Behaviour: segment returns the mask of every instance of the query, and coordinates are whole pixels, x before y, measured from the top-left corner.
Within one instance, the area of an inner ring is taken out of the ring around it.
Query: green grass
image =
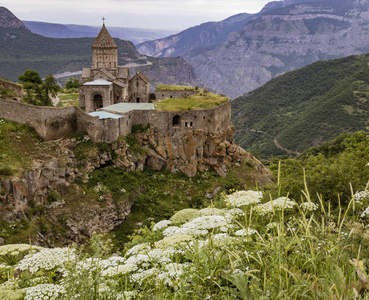
[[[57,105],[57,107],[77,106],[79,106],[79,96],[78,92],[73,92],[75,93],[60,93],[58,94],[60,101]]]
[[[155,104],[156,110],[161,111],[172,111],[193,110],[197,110],[213,108],[220,105],[220,104],[224,103],[229,99],[226,97],[221,95],[217,95],[212,93],[209,93],[205,95],[200,94],[192,96],[188,98],[174,98],[162,100]]]
[[[24,170],[29,170],[32,166],[33,160],[38,160],[43,159],[51,154],[57,157],[55,144],[51,142],[45,144],[36,133],[29,126],[6,120],[0,118],[0,179],[11,176],[21,176]]]
[[[191,86],[186,86],[168,85],[161,84],[156,87],[157,92],[158,91],[185,91],[183,90],[194,91],[195,89],[195,88]]]

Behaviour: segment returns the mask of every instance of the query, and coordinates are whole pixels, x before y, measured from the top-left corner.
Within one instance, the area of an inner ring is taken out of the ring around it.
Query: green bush
[[[0,175],[7,176],[12,176],[14,172],[13,171],[10,167],[4,167],[0,168]]]

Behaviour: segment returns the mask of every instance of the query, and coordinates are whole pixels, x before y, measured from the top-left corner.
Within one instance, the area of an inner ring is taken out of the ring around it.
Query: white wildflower
[[[255,211],[262,215],[266,215],[272,213],[274,212],[272,211],[276,211],[284,209],[290,209],[294,207],[296,205],[293,201],[286,197],[280,197],[276,199],[268,202],[264,204],[260,204],[256,206]]]
[[[252,235],[257,233],[257,230],[252,229],[248,228],[246,229],[242,229],[235,232],[235,235],[238,236],[247,236]]]
[[[70,260],[74,260],[75,256],[74,249],[64,248],[54,248],[50,249],[43,249],[39,252],[34,254],[29,254],[24,257],[18,264],[15,268],[22,270],[28,270],[32,273],[36,272],[41,269],[47,270],[51,270],[55,268],[59,268],[63,266],[67,262]]]
[[[363,204],[362,203],[365,199],[369,199],[369,191],[359,191],[361,192],[357,192],[354,196],[354,201],[359,204]]]
[[[153,268],[140,272],[138,272],[132,275],[131,276],[131,280],[140,284],[141,285],[145,279],[155,276],[157,276],[159,272],[160,273],[159,269],[155,268]]]
[[[160,230],[167,227],[171,224],[171,221],[169,220],[163,220],[159,222],[154,225],[153,230],[154,231]]]
[[[314,211],[318,209],[318,205],[312,202],[305,202],[301,204],[300,203],[300,207],[305,210]]]
[[[227,219],[223,216],[202,216],[204,217],[199,217],[192,220],[182,225],[182,228],[188,228],[200,230],[218,228],[223,226],[227,227],[229,223]]]
[[[196,209],[195,209],[189,208],[191,209],[184,209],[180,211],[173,215],[170,219],[172,222],[173,223],[184,223],[200,216],[200,212]]]
[[[43,284],[32,287],[23,289],[26,291],[26,295],[24,299],[25,300],[51,300],[55,299],[65,293],[66,293],[66,291],[64,287],[60,285],[50,284]]]
[[[229,206],[241,207],[241,206],[259,203],[261,200],[263,196],[262,192],[254,191],[251,190],[247,191],[242,190],[234,193],[230,195],[227,195],[225,200]]]
[[[170,246],[180,246],[186,244],[190,241],[194,239],[195,238],[191,235],[175,235],[173,236],[165,237],[165,238],[156,242],[155,243],[155,247],[162,249],[165,249]]]

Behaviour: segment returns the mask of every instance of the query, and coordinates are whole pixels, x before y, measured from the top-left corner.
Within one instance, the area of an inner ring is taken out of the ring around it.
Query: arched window
[[[95,96],[94,94],[94,110],[96,110],[103,107],[103,105],[102,96],[100,94],[96,94]]]
[[[172,125],[175,126],[180,126],[181,122],[181,117],[179,115],[175,115],[172,120]]]

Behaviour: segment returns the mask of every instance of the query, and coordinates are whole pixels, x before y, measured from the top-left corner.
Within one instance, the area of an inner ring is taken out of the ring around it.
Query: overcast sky
[[[108,26],[131,27],[180,30],[209,21],[219,21],[236,14],[241,13],[255,13],[260,11],[266,4],[273,0],[1,0],[0,6],[6,7],[21,20],[69,24],[93,25],[100,26],[102,17],[106,18],[105,24]]]

